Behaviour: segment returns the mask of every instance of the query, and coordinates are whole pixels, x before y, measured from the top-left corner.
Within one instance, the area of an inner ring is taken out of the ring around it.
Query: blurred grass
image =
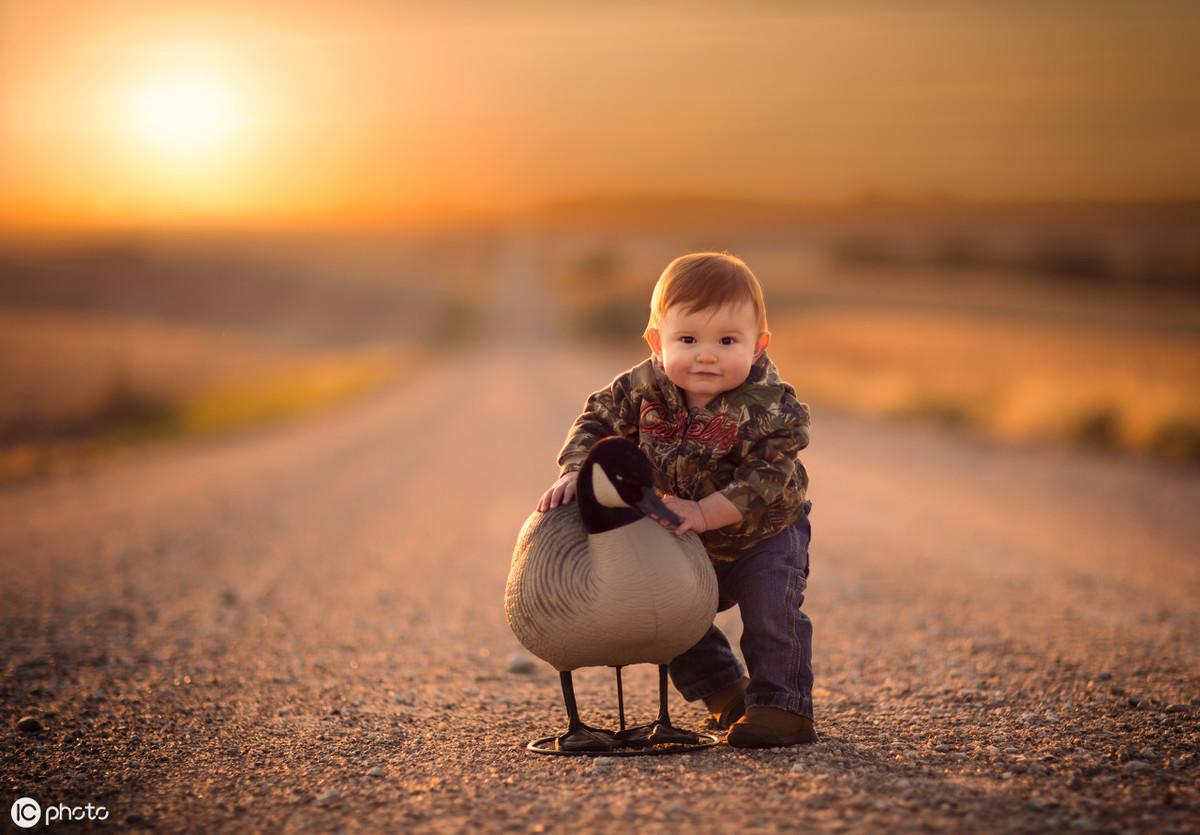
[[[397,379],[415,365],[415,357],[387,348],[298,358],[254,374],[208,384],[191,391],[171,393],[139,386],[123,374],[112,377],[91,408],[60,416],[57,423],[43,418],[35,435],[21,438],[10,433],[0,451],[0,485],[52,472],[73,469],[122,448],[157,441],[211,436],[282,423],[320,412]]]
[[[238,381],[200,392],[180,405],[171,416],[169,425],[177,434],[202,435],[278,422],[314,412],[373,389],[400,376],[413,362],[391,351],[375,350],[307,359],[268,377]]]
[[[212,436],[281,423],[325,410],[399,379],[439,353],[469,347],[480,331],[481,310],[492,290],[492,249],[486,239],[317,238],[310,240],[210,242],[160,251],[147,243],[94,257],[65,244],[0,252],[0,283],[0,484],[79,466],[127,447],[165,440]]]
[[[1102,449],[1134,451],[1190,464],[1200,464],[1200,339],[1191,334],[1161,334],[1111,328],[1067,327],[1039,321],[977,320],[952,312],[850,310],[797,312],[775,320],[771,355],[804,397],[869,416],[917,420],[1013,440],[1049,440]]]

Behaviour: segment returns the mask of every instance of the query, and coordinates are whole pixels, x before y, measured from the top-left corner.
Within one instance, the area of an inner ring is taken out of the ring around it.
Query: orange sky
[[[1200,3],[1155,1],[1119,3],[1080,0],[763,2],[726,10],[726,4],[453,0],[442,2],[288,2],[0,0],[0,221],[16,225],[360,217],[435,205],[504,210],[556,197],[613,192],[681,192],[750,196],[801,202],[850,200],[870,190],[907,198],[945,192],[973,200],[1200,196]]]

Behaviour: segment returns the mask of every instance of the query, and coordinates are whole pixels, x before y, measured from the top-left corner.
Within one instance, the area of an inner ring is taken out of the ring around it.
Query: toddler
[[[801,611],[809,570],[808,477],[796,454],[808,444],[809,413],[765,354],[770,339],[761,285],[743,261],[726,253],[696,253],[678,257],[665,268],[653,291],[645,338],[653,355],[592,395],[570,431],[558,459],[561,475],[539,500],[539,512],[573,500],[578,471],[591,446],[606,436],[621,435],[638,444],[654,465],[656,482],[666,506],[682,519],[675,533],[697,532],[713,561],[719,585],[719,610],[739,605],[744,628],[741,643],[749,674],[747,678],[723,633],[714,625],[697,644],[670,662],[671,680],[687,700],[703,699],[719,729],[729,728],[728,743],[736,747],[772,747],[814,742],[811,653],[812,621]]]

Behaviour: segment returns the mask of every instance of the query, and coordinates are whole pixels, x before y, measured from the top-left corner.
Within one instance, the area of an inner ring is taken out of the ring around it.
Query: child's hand
[[[578,471],[574,471],[563,474],[539,500],[536,508],[537,512],[544,512],[549,509],[557,507],[561,504],[570,503],[575,496]]]
[[[675,535],[681,535],[689,531],[701,533],[709,529],[707,520],[699,502],[683,499],[669,494],[662,497],[663,504],[683,520],[675,530]],[[659,520],[661,525],[668,526],[665,521]]]

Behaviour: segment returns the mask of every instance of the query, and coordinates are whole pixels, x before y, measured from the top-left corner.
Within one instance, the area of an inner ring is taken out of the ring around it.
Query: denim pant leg
[[[747,704],[774,706],[812,716],[811,623],[800,609],[808,573],[808,546],[810,531],[807,513],[812,504],[806,501],[803,514],[794,525],[762,543],[735,562],[715,565],[719,590],[719,612],[740,603],[744,629],[741,645],[750,669],[751,683],[747,693]],[[695,646],[672,661],[669,670],[676,687],[688,701],[703,698],[739,680],[744,673],[725,636],[714,624]]]
[[[812,622],[801,610],[808,577],[808,547],[812,534],[807,512],[811,505],[806,501],[805,511],[792,526],[753,549],[734,564],[737,568],[736,591],[743,624],[741,647],[751,678],[746,695],[746,707],[767,706],[779,708],[813,718],[812,696],[813,674],[811,663]]]
[[[723,632],[713,623],[705,635],[692,647],[671,661],[669,671],[673,683],[688,702],[706,697],[742,679],[743,669]],[[721,576],[728,574],[730,564],[716,564],[715,569],[718,580],[718,611],[723,611],[735,605],[735,600],[725,598]]]

